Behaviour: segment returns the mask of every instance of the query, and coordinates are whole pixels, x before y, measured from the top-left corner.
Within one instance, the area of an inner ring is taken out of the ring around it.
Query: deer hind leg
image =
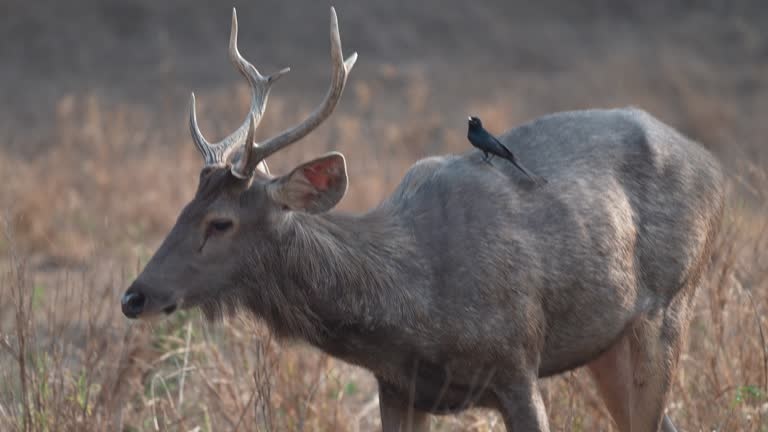
[[[630,432],[630,400],[632,377],[632,370],[629,352],[629,339],[625,334],[607,351],[599,357],[588,364],[588,368],[598,388],[600,394],[620,432]]]
[[[687,328],[688,320],[688,300],[686,294],[678,297],[665,309],[651,316],[644,316],[632,323],[615,345],[588,365],[589,369],[610,412],[620,431],[625,432],[675,432],[674,426],[664,411]]]
[[[627,336],[629,337],[633,373],[631,405],[631,431],[655,431],[674,432],[675,428],[664,412],[679,358],[684,342],[689,319],[687,296],[682,296],[675,299],[669,307],[656,317],[644,319],[637,322]]]

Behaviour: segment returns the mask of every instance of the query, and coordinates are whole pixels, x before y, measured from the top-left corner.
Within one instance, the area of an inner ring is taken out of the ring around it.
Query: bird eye
[[[232,220],[222,219],[216,219],[209,222],[208,233],[222,233],[227,231],[232,228],[233,224]]]

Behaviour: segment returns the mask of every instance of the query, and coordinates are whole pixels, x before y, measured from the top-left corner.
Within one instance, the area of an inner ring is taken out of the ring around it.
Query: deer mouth
[[[173,304],[171,305],[166,307],[162,309],[162,312],[167,315],[169,315],[176,311],[177,308],[177,304]]]

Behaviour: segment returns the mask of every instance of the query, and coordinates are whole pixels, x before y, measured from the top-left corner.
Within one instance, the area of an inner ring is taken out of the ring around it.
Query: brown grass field
[[[145,263],[194,192],[201,161],[189,137],[185,120],[188,91],[197,90],[200,124],[207,137],[218,138],[240,122],[248,103],[247,90],[224,58],[230,4],[134,1],[115,3],[79,0],[44,5],[12,1],[0,6],[0,94],[4,94],[0,116],[0,431],[370,431],[379,428],[375,384],[367,373],[298,344],[277,344],[259,323],[243,316],[208,325],[196,311],[183,311],[155,323],[130,323],[120,312],[119,297]],[[643,7],[589,0],[580,8],[549,0],[538,9],[514,2],[473,6],[457,1],[393,2],[389,5],[337,1],[344,49],[362,54],[335,115],[307,139],[270,159],[271,170],[282,174],[294,165],[333,148],[346,154],[351,186],[340,208],[356,212],[373,206],[396,186],[406,169],[422,156],[466,150],[465,115],[477,112],[492,131],[501,132],[549,111],[636,104],[709,147],[723,162],[729,178],[728,207],[712,262],[698,291],[695,314],[667,411],[681,431],[768,431],[768,170],[765,163],[768,152],[768,14],[761,2],[702,2],[698,4],[649,2]],[[242,31],[241,51],[267,72],[288,64],[295,69],[274,88],[259,136],[263,138],[299,121],[319,101],[327,81],[326,3],[303,1],[292,8],[275,1],[248,0],[237,11],[256,23]],[[615,431],[587,373],[578,370],[542,382],[553,431]],[[501,431],[504,427],[494,412],[473,410],[456,417],[435,417],[433,425],[437,431]],[[258,12],[275,11],[271,21]]]

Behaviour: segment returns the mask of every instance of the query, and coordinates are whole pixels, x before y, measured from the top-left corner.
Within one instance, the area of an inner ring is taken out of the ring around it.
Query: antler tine
[[[260,161],[272,154],[304,137],[320,125],[323,121],[327,119],[334,110],[341,96],[348,76],[357,59],[357,52],[353,53],[345,61],[343,57],[337,18],[335,9],[331,6],[330,19],[331,17],[330,29],[332,74],[330,87],[322,103],[301,123],[270,139],[258,146],[253,146],[251,150],[256,153],[256,160]]]
[[[196,101],[194,92],[192,92],[190,100],[189,123],[190,132],[195,145],[203,156],[206,165],[208,165],[210,160],[214,158],[211,151],[211,147],[200,131],[199,128],[196,117]]]
[[[250,113],[248,120],[249,125],[247,135],[243,144],[244,150],[240,158],[235,165],[232,166],[231,171],[234,176],[241,179],[247,179],[251,177],[252,170],[256,167],[253,163],[253,152],[249,151],[249,147],[254,145],[255,137],[255,132],[257,120],[254,113]]]
[[[290,71],[289,66],[271,75],[265,77],[249,62],[243,58],[239,52],[237,44],[238,30],[238,25],[236,13],[236,8],[233,9],[231,28],[228,53],[230,60],[237,69],[248,81],[251,86],[253,92],[259,95],[253,95],[251,109],[251,113],[255,113],[257,122],[260,120],[267,102],[268,94],[271,85],[288,72]],[[250,112],[244,124],[246,127],[250,119]],[[256,100],[260,102],[256,105]],[[258,100],[255,96],[258,96]]]
[[[288,72],[291,68],[285,68],[271,75],[265,76],[261,75],[257,69],[240,55],[237,45],[238,25],[236,9],[233,8],[228,52],[230,60],[236,68],[248,81],[251,92],[251,106],[245,120],[233,133],[217,143],[211,144],[204,138],[197,125],[194,98],[193,94],[190,115],[190,130],[195,144],[203,156],[206,166],[213,165],[222,165],[226,163],[234,150],[244,143],[251,123],[254,129],[258,126],[266,106],[271,85]]]

